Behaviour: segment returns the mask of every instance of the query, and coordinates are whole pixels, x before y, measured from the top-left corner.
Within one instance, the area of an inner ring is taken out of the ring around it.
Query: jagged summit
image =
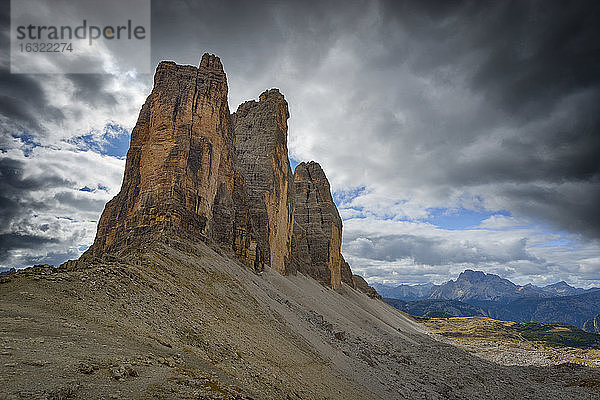
[[[201,59],[199,66],[199,68],[204,68],[211,69],[223,72],[223,66],[219,57],[213,54],[205,53],[204,53]]]
[[[332,288],[339,288],[342,282],[365,292],[367,285],[353,277],[350,268],[341,255],[342,222],[332,197],[328,180],[317,162],[302,163],[292,172],[288,157],[287,140],[289,111],[287,101],[278,89],[272,88],[261,93],[258,99],[245,102],[232,115],[229,110],[227,79],[220,58],[208,53],[203,55],[198,67],[179,65],[171,61],[163,61],[158,65],[154,78],[154,86],[141,110],[133,132],[121,190],[106,206],[99,222],[95,241],[82,258],[97,257],[129,245],[139,237],[150,233],[163,231],[201,241],[232,251],[239,260],[259,272],[267,265],[282,274],[301,272]]]
[[[180,65],[175,62],[170,60],[166,60],[160,61],[155,72],[166,69],[187,69],[193,71],[210,71],[225,74],[223,66],[219,57],[213,54],[204,53],[197,67],[195,67],[192,65]]]
[[[473,283],[476,282],[486,279],[486,275],[490,279],[494,277],[494,275],[487,275],[482,271],[476,271],[468,269],[466,270],[465,270],[459,274],[458,280],[465,280]]]

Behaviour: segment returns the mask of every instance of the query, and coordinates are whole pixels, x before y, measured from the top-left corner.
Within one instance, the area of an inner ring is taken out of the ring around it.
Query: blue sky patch
[[[129,148],[130,142],[130,132],[120,125],[112,124],[107,124],[105,127],[105,131],[104,138],[106,141],[103,146],[104,150],[103,154],[121,158],[125,157]]]
[[[476,227],[481,224],[481,222],[495,215],[510,216],[510,213],[503,211],[485,212],[470,210],[462,208],[457,209],[431,208],[426,210],[431,214],[428,218],[424,219],[424,221],[443,229],[450,230],[462,230]]]
[[[123,158],[126,156],[130,143],[130,132],[120,125],[110,123],[105,125],[103,135],[92,134],[92,133],[75,137],[69,140],[69,142],[77,145],[79,149],[84,151],[89,150],[105,155],[119,158]]]
[[[40,143],[36,140],[34,135],[26,133],[21,133],[23,134],[13,134],[12,137],[15,138],[19,139],[23,145],[22,149],[25,156],[26,157],[28,157],[32,152],[34,148],[40,146]]]
[[[108,188],[106,186],[98,184],[96,188],[91,188],[88,186],[87,185],[79,189],[79,191],[90,192],[94,192],[98,190],[108,192]]]
[[[295,171],[295,168],[301,163],[292,157],[289,157],[289,160],[292,171]]]
[[[359,187],[353,188],[349,190],[343,191],[335,191],[332,195],[334,202],[338,208],[342,208],[340,206],[344,204],[350,203],[353,199],[365,193],[367,188],[364,186]],[[359,211],[363,211],[361,207],[351,207]]]

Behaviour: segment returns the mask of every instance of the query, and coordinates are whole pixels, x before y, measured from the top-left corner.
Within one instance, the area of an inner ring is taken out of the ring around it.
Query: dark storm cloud
[[[44,128],[44,124],[51,123],[60,124],[66,117],[62,110],[53,104],[53,99],[49,98],[43,87],[42,83],[51,79],[51,75],[39,74],[11,74],[9,69],[10,39],[8,30],[10,26],[10,1],[1,1],[0,6],[0,50],[2,54],[2,64],[0,68],[0,114],[6,118],[8,123],[4,128],[0,145],[5,148],[6,136],[24,134],[38,136],[46,136],[50,133]],[[73,101],[84,102],[95,107],[113,107],[117,102],[108,85],[111,80],[110,75],[90,74],[68,74],[64,76],[73,84]]]
[[[92,119],[99,115],[120,119],[126,109],[139,107],[132,101],[139,93],[127,93],[129,85],[113,75],[85,74],[11,74],[9,70],[10,61],[9,56],[10,1],[0,1],[0,236],[0,263],[21,266],[76,255],[78,247],[90,240],[81,233],[93,234],[89,221],[101,212],[106,199],[97,194],[87,195],[77,193],[75,188],[83,186],[74,182],[89,184],[88,175],[94,184],[98,182],[98,174],[91,170],[81,173],[76,168],[96,168],[113,172],[110,160],[99,159],[93,155],[73,152],[67,139],[93,130],[95,140],[103,143],[102,128],[107,122],[97,118],[102,125]],[[70,160],[77,160],[87,165],[71,166]],[[45,253],[48,259],[42,260]]]
[[[37,190],[41,190],[68,185],[68,181],[56,176],[42,175],[35,177],[24,177],[24,162],[7,158],[1,158],[0,163],[0,262],[4,261],[11,249],[33,249],[41,247],[48,243],[56,243],[55,239],[44,238],[39,235],[24,233],[34,227],[30,221],[33,212],[42,212],[49,207],[31,197],[30,193]],[[41,226],[37,226],[42,232],[48,229]]]
[[[293,69],[297,80],[310,76],[312,70],[317,69],[335,41],[359,23],[365,9],[369,7],[369,1],[285,1],[273,2],[160,0],[152,2],[152,32],[153,60],[155,64],[166,59],[197,65],[202,54],[208,51],[219,55],[223,62],[230,82],[239,82],[252,87],[252,81],[267,79],[264,84],[286,86],[282,79],[273,79],[273,68],[280,68],[287,58],[290,62],[285,68]],[[254,98],[265,88],[261,88],[259,92],[252,94]],[[238,104],[230,104],[233,108]]]
[[[39,81],[41,76],[18,74],[12,74],[6,69],[0,69],[0,114],[8,119],[16,128],[14,134],[23,134],[22,129],[25,129],[27,134],[43,134],[45,133],[40,122],[44,120],[54,121],[58,121],[64,118],[62,111],[52,105],[42,89]],[[10,132],[4,132],[5,135]]]
[[[600,29],[597,22],[600,8],[597,2],[527,1],[488,2],[484,1],[440,2],[407,2],[385,1],[383,16],[391,26],[396,23],[411,34],[415,48],[423,44],[429,48],[435,41],[437,51],[417,53],[410,61],[420,70],[430,71],[453,62],[460,62],[462,56],[473,53],[477,54],[468,72],[471,88],[486,93],[487,101],[492,101],[513,116],[517,115],[526,120],[538,113],[543,114],[547,112],[547,102],[596,85],[600,82],[598,71],[600,67],[598,36]],[[383,60],[387,64],[395,62],[392,56]],[[389,48],[400,50],[390,43]]]
[[[24,235],[13,233],[6,234],[0,234],[0,262],[4,262],[8,258],[10,250],[17,249],[38,249],[49,243],[56,243],[58,240],[34,235]]]
[[[117,103],[117,99],[115,97],[110,91],[108,85],[110,82],[110,76],[98,74],[67,74],[66,77],[72,82],[75,87],[74,94],[75,100],[86,102],[91,105],[96,106],[112,107]]]
[[[65,117],[60,110],[52,105],[43,92],[40,81],[44,76],[36,75],[16,75],[10,74],[9,66],[10,40],[9,32],[10,24],[10,1],[1,1],[0,6],[0,50],[1,54],[0,61],[0,114],[8,120],[10,127],[5,126],[4,129],[11,129],[11,132],[1,132],[2,138],[0,144],[4,149],[6,136],[14,134],[45,134],[39,121],[44,119],[58,121]]]
[[[2,49],[8,49],[10,44],[10,38],[9,34],[10,24],[10,0],[0,0],[0,45]]]
[[[44,208],[44,205],[37,202],[30,197],[29,193],[38,190],[68,185],[69,182],[59,177],[53,176],[43,176],[23,178],[24,167],[24,163],[20,161],[7,158],[1,158],[0,163],[0,227],[6,228],[20,216],[28,212],[33,208],[40,210]]]
[[[101,200],[92,200],[88,198],[84,197],[80,197],[75,194],[71,191],[66,191],[55,194],[54,199],[56,200],[61,204],[70,206],[77,210],[84,211],[95,211],[100,210],[104,207],[105,201]]]
[[[589,237],[596,238],[600,237],[600,214],[597,209],[600,204],[600,179],[597,178],[589,182],[582,184],[578,182],[571,184],[564,184],[567,188],[555,189],[533,184],[529,185],[516,185],[506,189],[502,192],[512,201],[511,208],[525,215],[529,215],[545,221],[551,221],[561,228],[574,232],[580,233]],[[557,210],[566,210],[558,213]]]
[[[600,66],[599,49],[597,39],[600,29],[598,25],[598,4],[593,2],[557,2],[539,1],[526,2],[498,3],[490,10],[495,19],[488,19],[491,24],[488,29],[489,35],[481,37],[481,45],[495,49],[483,61],[482,65],[473,78],[474,87],[489,93],[491,98],[511,115],[517,115],[526,120],[549,111],[549,106],[557,99],[599,84],[599,71]]]
[[[409,88],[392,80],[398,65],[405,65],[418,77],[441,87],[463,84],[464,93],[449,94],[449,100],[459,103],[469,97],[477,100],[477,106],[460,115],[444,115],[454,107],[452,103],[427,103],[418,94],[403,106],[409,121],[426,121],[411,131],[381,111],[373,110],[376,115],[366,116],[375,122],[373,138],[388,143],[389,152],[405,147],[430,155],[428,168],[416,168],[419,172],[413,180],[403,179],[412,187],[438,187],[440,193],[483,185],[494,186],[493,194],[503,196],[511,212],[543,219],[558,228],[600,238],[600,222],[593,211],[598,203],[598,183],[600,179],[600,46],[599,2],[398,2],[384,2],[381,41],[386,50],[365,62],[363,90],[357,89],[353,97],[358,104],[370,86],[385,88],[375,74],[386,76],[391,102],[401,103],[402,96],[395,95]],[[375,172],[385,179],[394,179],[395,170],[407,170],[405,162],[396,162],[396,168],[389,168],[389,174]],[[514,184],[537,185],[542,182],[543,192],[535,188],[514,190]],[[575,190],[564,182],[586,183]],[[571,199],[576,191],[579,200]]]
[[[466,73],[471,90],[484,96],[489,106],[501,111],[503,120],[500,124],[508,128],[520,130],[520,134],[503,140],[502,145],[494,155],[485,154],[473,164],[459,165],[447,171],[449,180],[455,184],[492,181],[526,182],[540,180],[559,182],[566,179],[587,180],[600,173],[600,159],[597,155],[600,148],[600,52],[597,39],[600,35],[598,3],[574,2],[545,2],[499,2],[492,4],[479,3],[475,8],[473,2],[460,8],[454,16],[451,12],[446,18],[455,23],[446,24],[448,33],[461,31],[457,26],[464,21],[475,21],[461,30],[468,33],[460,36],[462,43],[458,54],[469,51],[478,53],[477,63]],[[540,119],[544,119],[555,114],[552,125],[527,126]]]

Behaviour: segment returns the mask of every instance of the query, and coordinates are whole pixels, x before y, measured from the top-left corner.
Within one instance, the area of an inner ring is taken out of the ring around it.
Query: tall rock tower
[[[121,190],[106,206],[99,222],[97,236],[88,253],[93,255],[105,252],[148,230],[173,229],[183,234],[231,245],[244,260],[258,269],[262,268],[262,250],[254,238],[254,230],[248,211],[244,182],[234,168],[235,154],[234,137],[228,105],[228,90],[226,76],[219,58],[213,55],[204,54],[199,67],[177,65],[172,62],[161,62],[156,69],[153,89],[142,108],[131,138]]]
[[[320,165],[316,162],[300,163],[296,168],[294,175],[296,208],[295,213],[293,252],[296,269],[301,272],[313,277],[323,284],[337,289],[341,284],[342,278],[342,259],[341,255],[342,221],[332,197],[329,183]]]
[[[257,240],[264,253],[265,264],[283,274],[289,272],[291,244],[293,229],[294,205],[294,181],[289,162],[287,144],[287,120],[289,116],[287,102],[277,88],[262,92],[258,101],[249,101],[241,104],[232,117],[235,134],[237,162],[237,167],[245,182],[248,190],[250,215],[257,230]]]

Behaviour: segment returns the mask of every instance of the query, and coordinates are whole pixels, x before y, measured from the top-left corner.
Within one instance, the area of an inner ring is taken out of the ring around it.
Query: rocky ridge
[[[487,274],[481,271],[464,270],[455,281],[451,280],[442,285],[435,287],[429,296],[430,299],[449,299],[463,301],[495,301],[506,302],[520,298],[527,297],[549,297],[550,295],[540,290],[526,286],[519,286],[508,280],[493,274]]]
[[[374,288],[385,297],[409,301],[429,299],[439,299],[467,301],[489,301],[508,302],[525,297],[538,298],[547,298],[563,296],[572,296],[589,293],[600,289],[592,288],[586,289],[574,287],[563,281],[544,286],[537,286],[530,283],[522,286],[514,283],[497,275],[480,271],[466,270],[461,273],[456,280],[450,280],[438,285],[432,283],[413,285],[402,284],[395,286],[391,286],[384,284],[375,284]]]
[[[229,113],[227,79],[219,58],[205,53],[198,67],[178,65],[172,62],[161,62],[156,70],[153,89],[142,108],[132,135],[121,191],[107,204],[99,222],[95,242],[81,258],[88,259],[112,252],[153,231],[165,231],[214,244],[235,253],[238,259],[258,272],[269,266],[281,274],[301,272],[336,290],[344,283],[373,297],[379,296],[365,281],[354,276],[341,254],[342,222],[332,196],[327,176],[317,162],[301,163],[292,174],[288,157],[287,140],[288,103],[278,89],[270,89],[261,94],[258,101],[249,101],[240,105],[235,113]]]

